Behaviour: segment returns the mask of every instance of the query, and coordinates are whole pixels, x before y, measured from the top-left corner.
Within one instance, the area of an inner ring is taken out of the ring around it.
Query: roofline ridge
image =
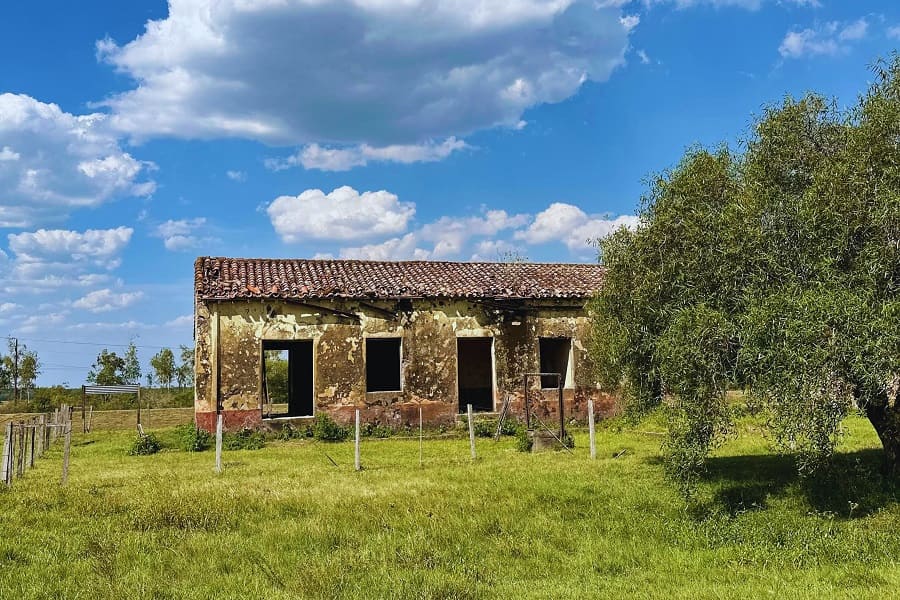
[[[320,263],[345,263],[368,264],[447,264],[470,265],[528,265],[594,267],[604,268],[604,266],[596,262],[542,262],[538,261],[516,262],[488,261],[440,260],[413,259],[409,260],[382,260],[350,258],[288,258],[254,257],[212,256],[198,256],[195,260],[195,264],[208,260],[251,262],[257,261],[266,262],[297,262]]]

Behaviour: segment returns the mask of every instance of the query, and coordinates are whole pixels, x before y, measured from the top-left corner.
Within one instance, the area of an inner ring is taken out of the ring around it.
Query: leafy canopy
[[[594,329],[592,349],[604,387],[623,388],[629,410],[637,414],[671,397],[672,419],[666,450],[670,471],[689,489],[701,471],[708,452],[731,430],[731,416],[725,394],[731,388],[749,389],[755,404],[769,411],[776,441],[786,450],[796,454],[802,472],[812,473],[825,464],[833,450],[843,418],[854,405],[865,411],[884,444],[887,460],[895,470],[900,462],[900,302],[896,296],[900,279],[900,57],[875,65],[877,80],[851,110],[841,111],[821,96],[811,95],[767,108],[756,122],[740,154],[728,148],[689,150],[676,167],[653,180],[642,202],[637,230],[621,229],[599,241],[600,261],[608,268],[604,288],[591,305]]]
[[[88,374],[87,381],[97,385],[120,385],[125,383],[125,372],[126,364],[125,360],[114,352],[110,352],[104,348],[97,357]]]
[[[156,382],[163,385],[168,389],[176,374],[176,368],[174,355],[171,349],[167,348],[163,348],[151,358],[150,364],[154,372]]]

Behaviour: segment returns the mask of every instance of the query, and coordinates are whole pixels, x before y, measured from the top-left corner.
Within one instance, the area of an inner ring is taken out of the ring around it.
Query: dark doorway
[[[567,381],[571,348],[571,338],[566,337],[562,338],[539,338],[540,369],[541,373],[560,373],[559,382],[555,376],[541,376],[541,388],[556,388],[560,385],[565,387]]]
[[[299,341],[263,341],[263,418],[313,416],[313,343],[310,339]]]
[[[487,412],[493,411],[493,377],[492,338],[457,338],[458,382],[459,413],[466,412],[468,404],[472,404],[474,411]]]

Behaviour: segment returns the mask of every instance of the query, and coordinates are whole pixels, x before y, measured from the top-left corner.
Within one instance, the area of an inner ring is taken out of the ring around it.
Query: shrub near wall
[[[316,416],[313,428],[313,437],[317,440],[322,441],[337,442],[346,440],[350,434],[349,428],[343,427],[338,424],[326,414],[321,413]]]
[[[192,422],[188,424],[179,426],[175,429],[178,440],[179,449],[190,452],[197,452],[205,450],[211,446],[213,439],[210,433],[202,429],[197,428],[195,423]]]

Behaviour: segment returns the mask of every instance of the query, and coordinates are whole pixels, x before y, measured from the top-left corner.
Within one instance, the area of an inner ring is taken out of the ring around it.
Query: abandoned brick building
[[[497,411],[508,396],[512,413],[522,414],[525,373],[544,372],[561,373],[566,416],[584,418],[587,399],[592,397],[601,414],[614,410],[613,399],[598,392],[588,352],[589,323],[584,305],[602,283],[603,268],[588,264],[482,263],[421,261],[389,262],[350,260],[285,260],[200,257],[195,264],[196,419],[199,426],[212,430],[218,412],[224,413],[225,427],[259,426],[326,413],[341,422],[349,422],[358,407],[364,420],[394,427],[417,423],[421,406],[426,424],[453,423],[468,403],[481,412]],[[553,377],[535,378],[529,392],[530,406],[549,417],[558,409],[558,389]]]

